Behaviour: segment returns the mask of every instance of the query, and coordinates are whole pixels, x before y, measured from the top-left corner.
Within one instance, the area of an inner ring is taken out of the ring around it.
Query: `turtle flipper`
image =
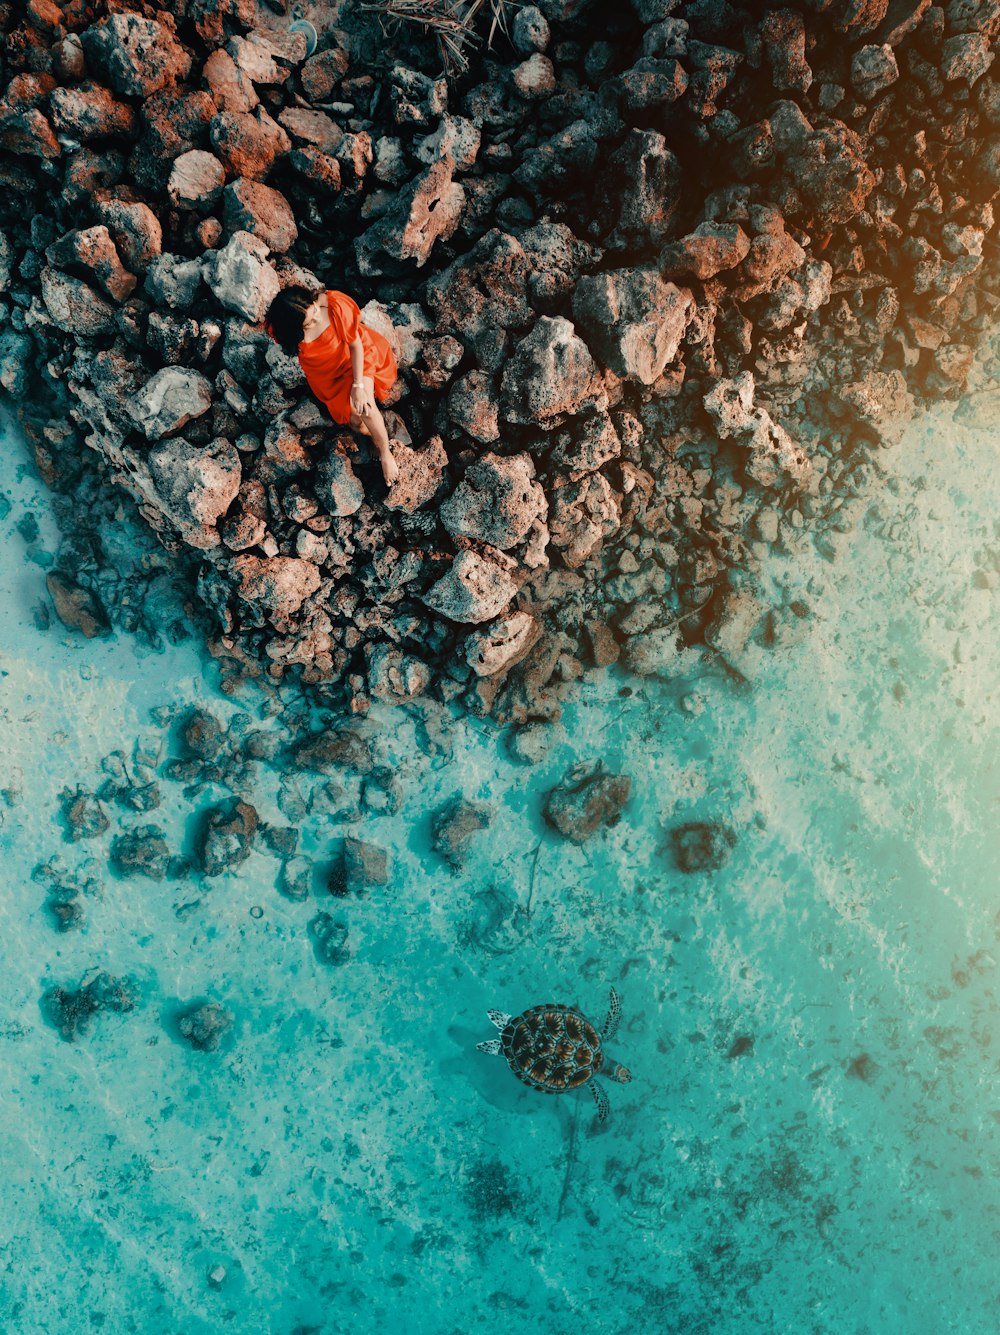
[[[510,1024],[512,1017],[507,1014],[491,1008],[487,1013],[489,1019],[498,1029],[502,1031]]]
[[[502,1046],[500,1038],[477,1043],[477,1050],[483,1052],[493,1055],[499,1055],[502,1051]]]
[[[606,1120],[610,1110],[610,1104],[606,1093],[597,1080],[592,1078],[588,1084],[597,1106],[597,1111],[598,1121],[602,1123]]]
[[[601,1031],[602,1040],[608,1041],[612,1040],[617,1032],[622,1016],[622,1007],[617,993],[613,987],[610,990],[610,1003],[608,1015]]]

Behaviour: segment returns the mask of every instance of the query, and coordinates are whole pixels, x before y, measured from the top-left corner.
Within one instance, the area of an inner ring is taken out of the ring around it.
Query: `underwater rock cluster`
[[[321,41],[311,56],[277,0],[175,0],[165,3],[1,3],[3,95],[0,99],[0,385],[19,406],[42,470],[80,530],[48,581],[60,615],[89,635],[130,617],[161,580],[180,570],[230,676],[294,673],[352,709],[431,696],[509,721],[554,717],[561,692],[590,664],[671,676],[698,642],[746,676],[788,619],[753,593],[753,563],[770,548],[813,540],[834,559],[898,420],[920,398],[959,394],[999,294],[992,204],[1000,187],[1000,84],[992,77],[1000,8],[958,0],[815,0],[774,9],[722,0],[638,0],[610,9],[587,0],[548,0],[519,10],[505,36],[460,79],[437,78],[433,45],[416,32],[385,35],[376,16],[353,4],[315,6]],[[386,492],[363,444],[325,421],[298,368],[264,333],[260,321],[274,293],[293,281],[345,289],[359,297],[365,321],[391,338],[401,373],[388,423],[401,479]],[[169,555],[126,582],[111,538],[119,504],[106,478],[128,491]],[[159,870],[154,837],[119,854]],[[239,841],[247,820],[238,813],[216,835]]]

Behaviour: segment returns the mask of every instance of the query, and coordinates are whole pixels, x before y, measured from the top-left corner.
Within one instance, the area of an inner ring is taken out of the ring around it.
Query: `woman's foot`
[[[399,477],[399,467],[390,449],[387,449],[380,453],[380,461],[385,482],[387,486],[391,486]]]

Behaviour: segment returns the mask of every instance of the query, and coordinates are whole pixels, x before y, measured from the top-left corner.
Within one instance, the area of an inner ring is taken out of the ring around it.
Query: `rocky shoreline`
[[[834,560],[901,421],[924,399],[959,395],[1000,296],[992,201],[1000,188],[1000,84],[991,78],[1000,13],[996,0],[820,0],[766,12],[724,3],[635,0],[615,14],[582,0],[550,0],[512,12],[510,30],[459,79],[438,78],[434,42],[350,3],[306,7],[321,36],[312,56],[279,0],[177,0],[167,5],[33,1],[0,5],[4,90],[0,105],[0,383],[19,413],[71,536],[48,583],[59,615],[88,633],[143,624],[142,602],[180,584],[233,690],[242,677],[299,675],[326,702],[353,710],[428,696],[510,722],[555,716],[561,694],[591,665],[671,677],[705,645],[733,670],[751,677],[767,645],[789,638],[810,608],[765,606],[753,588],[753,568],[768,549],[814,541]],[[402,478],[387,492],[364,444],[325,421],[298,368],[262,332],[261,317],[278,287],[296,280],[349,290],[394,345],[402,374],[387,419]],[[126,572],[114,540],[125,488],[160,541]]]

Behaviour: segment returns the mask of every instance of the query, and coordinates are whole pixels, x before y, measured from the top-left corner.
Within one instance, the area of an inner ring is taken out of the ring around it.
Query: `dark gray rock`
[[[450,568],[422,597],[422,601],[432,610],[454,621],[470,624],[477,624],[491,620],[503,611],[517,592],[517,586],[509,571],[496,562],[469,550],[458,553]]]
[[[349,932],[347,924],[322,911],[309,921],[309,931],[317,958],[321,963],[331,966],[339,966],[345,964],[350,958],[351,953],[347,943]]]
[[[523,539],[536,519],[544,519],[547,509],[545,494],[540,484],[534,480],[535,470],[531,455],[500,456],[489,452],[470,465],[462,481],[440,507],[441,521],[452,537],[469,537],[503,550],[513,547]]]
[[[167,84],[186,77],[191,67],[191,57],[174,35],[172,17],[166,16],[162,22],[130,12],[113,14],[83,31],[80,37],[89,67],[118,94],[129,97],[147,98]]]
[[[278,276],[267,260],[268,246],[263,240],[245,231],[237,231],[230,238],[225,247],[209,252],[202,261],[205,281],[225,309],[236,312],[252,323],[259,324],[280,288]]]
[[[335,768],[343,768],[357,774],[368,774],[374,765],[371,745],[368,740],[352,729],[332,729],[306,738],[295,746],[293,754],[295,764],[302,769],[323,773]]]
[[[517,346],[503,373],[501,390],[502,412],[506,420],[523,424],[541,422],[556,416],[575,413],[599,392],[600,382],[598,369],[589,350],[576,333],[573,324],[564,318],[541,316],[531,331]]]

